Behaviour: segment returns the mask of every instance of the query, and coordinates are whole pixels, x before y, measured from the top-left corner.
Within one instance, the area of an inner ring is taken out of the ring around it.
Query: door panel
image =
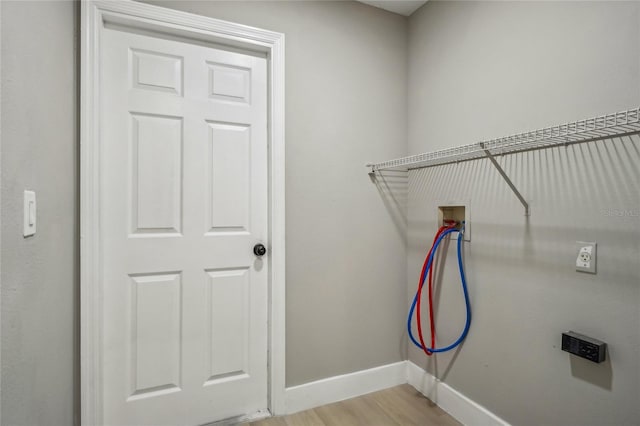
[[[250,174],[251,130],[249,126],[216,122],[209,122],[209,150],[208,154],[210,177],[209,183],[210,187],[208,206],[210,210],[210,223],[209,232],[219,232],[232,231],[249,232],[250,210]],[[238,160],[232,163],[225,159],[234,158]]]
[[[131,323],[131,378],[132,382],[130,399],[135,399],[181,390],[181,348],[182,332],[180,324],[182,315],[181,290],[181,275],[177,273],[167,274],[139,275],[131,277],[132,302]]]
[[[153,90],[181,95],[183,83],[182,77],[183,63],[182,57],[169,55],[157,52],[146,51],[135,49],[131,49],[132,61],[132,77],[133,87],[142,89]]]
[[[244,268],[207,271],[208,279],[208,308],[210,332],[209,353],[210,376],[205,384],[209,385],[214,384],[218,381],[244,377],[249,374],[249,355],[248,351],[249,341],[249,325],[247,319],[249,306],[248,293],[249,277],[248,270]]]
[[[111,29],[103,31],[101,66],[101,188],[104,195],[101,210],[104,305],[104,418],[106,424],[200,424],[267,409],[267,314],[268,254],[260,260],[251,252],[255,243],[267,241],[267,95],[265,58]]]
[[[182,117],[159,116],[135,113],[131,114],[133,131],[131,152],[132,198],[131,203],[132,233],[152,232],[159,233],[181,233],[182,216],[182,162],[183,140]]]
[[[251,71],[249,68],[235,67],[227,64],[215,63],[208,63],[209,67],[209,89],[210,97],[230,101],[250,104],[251,82]]]

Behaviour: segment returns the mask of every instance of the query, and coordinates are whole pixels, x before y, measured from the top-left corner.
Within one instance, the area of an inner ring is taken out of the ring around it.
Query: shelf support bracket
[[[525,211],[525,216],[530,216],[530,207],[528,203],[521,194],[515,186],[509,177],[503,169],[499,164],[491,152],[487,149],[485,149],[485,144],[480,142],[480,146],[483,150],[485,154],[489,159],[510,188],[524,207]]]
[[[368,163],[364,166],[371,169],[368,173],[369,176],[372,181],[374,181],[375,177],[375,173],[374,164],[372,163]]]

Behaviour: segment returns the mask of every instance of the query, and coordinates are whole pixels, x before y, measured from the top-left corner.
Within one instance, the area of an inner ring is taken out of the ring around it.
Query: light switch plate
[[[589,273],[596,274],[596,242],[588,242],[576,241],[576,256],[575,260],[576,266],[576,271]]]
[[[36,196],[34,191],[30,191],[24,190],[23,223],[23,233],[24,237],[28,237],[34,235],[36,232]]]

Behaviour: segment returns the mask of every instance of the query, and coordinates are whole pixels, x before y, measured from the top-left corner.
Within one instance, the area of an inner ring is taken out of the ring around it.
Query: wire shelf
[[[629,110],[563,124],[495,139],[432,152],[419,154],[368,165],[372,172],[387,170],[406,170],[429,167],[487,157],[491,155],[501,155],[590,141],[640,133],[640,107]]]

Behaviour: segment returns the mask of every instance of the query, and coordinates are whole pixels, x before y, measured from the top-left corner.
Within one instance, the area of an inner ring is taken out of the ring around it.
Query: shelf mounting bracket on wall
[[[484,143],[480,143],[480,145],[486,155],[495,167],[499,173],[524,207],[525,211],[525,216],[530,216],[530,208],[529,204],[515,186],[512,181],[488,149],[486,149]]]

